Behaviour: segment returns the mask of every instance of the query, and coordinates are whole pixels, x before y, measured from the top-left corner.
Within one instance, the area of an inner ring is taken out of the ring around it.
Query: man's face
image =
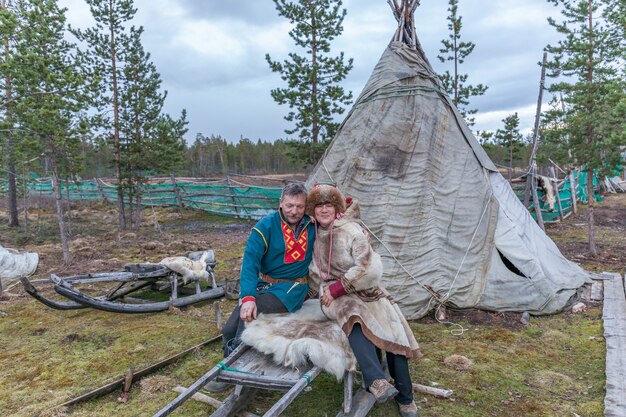
[[[306,199],[306,195],[301,195],[293,196],[285,195],[280,201],[280,208],[282,209],[283,215],[288,224],[294,226],[303,218],[305,210]]]

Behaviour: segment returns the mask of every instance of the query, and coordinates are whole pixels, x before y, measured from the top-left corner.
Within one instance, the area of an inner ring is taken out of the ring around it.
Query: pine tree
[[[137,229],[140,223],[141,201],[141,190],[145,181],[145,174],[152,170],[158,159],[153,156],[152,148],[156,135],[166,94],[160,92],[161,80],[155,66],[150,60],[150,54],[145,51],[141,42],[142,28],[133,27],[129,29],[127,49],[119,55],[128,64],[123,67],[119,85],[119,108],[121,181],[124,185],[126,193],[129,197],[131,228]]]
[[[304,142],[304,149],[298,151],[301,160],[302,150],[308,150],[309,157],[306,163],[314,162],[335,134],[339,125],[333,118],[345,112],[344,106],[351,104],[352,92],[346,92],[339,84],[353,67],[353,58],[346,60],[342,51],[338,56],[330,56],[331,41],[343,32],[342,24],[346,13],[341,0],[274,0],[279,15],[288,19],[295,26],[288,34],[297,46],[305,49],[305,56],[290,52],[288,59],[282,62],[274,61],[266,53],[266,59],[272,71],[280,74],[282,79],[287,83],[287,87],[270,90],[272,97],[279,105],[287,104],[291,109],[285,118],[288,122],[294,122],[294,128],[285,130],[288,135],[297,134],[300,141]]]
[[[459,69],[460,65],[464,63],[466,58],[472,53],[475,47],[475,43],[468,41],[461,41],[462,17],[458,15],[458,0],[449,0],[448,28],[450,32],[447,39],[441,41],[444,47],[439,50],[441,55],[436,56],[443,63],[451,61],[453,65],[452,73],[449,69],[439,75],[441,81],[446,92],[465,120],[468,126],[473,126],[475,119],[471,116],[477,113],[477,109],[469,109],[470,100],[472,97],[484,95],[488,87],[481,84],[473,85],[467,84],[468,74],[461,74]]]
[[[85,78],[72,54],[76,47],[64,39],[66,26],[65,9],[60,9],[55,0],[19,0],[17,4],[17,13],[23,20],[19,38],[16,44],[16,52],[23,60],[22,75],[15,87],[22,97],[16,112],[17,119],[24,134],[32,139],[37,149],[45,153],[50,162],[59,228],[65,265],[70,262],[69,246],[67,240],[67,231],[65,227],[59,179],[74,176],[80,167],[79,148],[80,138],[84,132],[84,126],[81,122],[80,115],[89,106],[89,95],[85,87]]]
[[[8,227],[19,227],[17,196],[16,157],[14,138],[14,113],[16,105],[13,95],[13,78],[16,71],[14,51],[10,45],[17,35],[19,26],[17,16],[9,8],[6,0],[1,0],[0,33],[2,37],[2,58],[0,62],[0,82],[4,91],[3,101],[0,110],[0,143],[4,143],[4,151],[2,155],[5,162],[8,188],[7,193],[7,206],[9,214]]]
[[[121,99],[121,86],[124,68],[129,63],[124,61],[124,52],[131,49],[131,38],[126,24],[133,19],[136,12],[132,0],[85,0],[96,23],[94,27],[83,30],[72,29],[72,33],[80,40],[87,43],[89,49],[82,55],[83,59],[91,64],[92,79],[101,82],[101,92],[98,104],[99,115],[92,119],[92,124],[103,128],[103,133],[111,142],[113,150],[115,173],[118,180],[118,225],[120,230],[124,230],[126,226],[124,195],[124,178],[122,170],[122,151],[120,113]]]
[[[618,69],[625,59],[622,21],[626,7],[622,1],[606,0],[547,0],[552,4],[562,7],[563,22],[558,22],[551,17],[547,21],[564,37],[555,45],[548,45],[546,49],[552,56],[552,61],[548,62],[549,76],[558,79],[549,88],[550,92],[562,94],[564,102],[563,119],[573,163],[584,166],[587,171],[587,185],[589,196],[588,223],[589,251],[597,254],[594,232],[593,174],[595,170],[601,175],[614,168],[619,156],[619,147],[626,144],[625,87],[623,76]],[[622,18],[615,18],[616,12]]]
[[[501,121],[504,123],[504,128],[496,130],[494,137],[499,144],[507,149],[508,157],[508,163],[509,167],[508,172],[508,179],[510,183],[512,178],[513,162],[514,157],[517,157],[523,145],[523,137],[519,130],[519,117],[517,113],[513,113]]]

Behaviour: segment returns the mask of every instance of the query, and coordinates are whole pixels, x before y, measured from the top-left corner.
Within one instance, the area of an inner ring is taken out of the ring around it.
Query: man
[[[296,311],[301,307],[308,291],[308,268],[312,258],[315,229],[310,217],[305,215],[307,189],[302,184],[290,183],[283,189],[278,210],[260,220],[253,228],[246,244],[240,276],[240,302],[231,315],[222,330],[224,346],[224,356],[228,356],[240,343],[239,338],[245,327],[245,323],[254,320],[261,313],[280,313]],[[226,389],[230,385],[212,381],[205,387],[210,391],[218,391]]]

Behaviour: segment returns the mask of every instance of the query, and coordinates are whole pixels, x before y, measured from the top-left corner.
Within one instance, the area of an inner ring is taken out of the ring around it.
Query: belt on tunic
[[[308,284],[308,276],[300,277],[293,279],[283,279],[273,278],[269,276],[264,274],[260,274],[260,278],[265,282],[266,282],[271,285],[273,285],[282,282],[296,283],[296,282],[302,285]]]

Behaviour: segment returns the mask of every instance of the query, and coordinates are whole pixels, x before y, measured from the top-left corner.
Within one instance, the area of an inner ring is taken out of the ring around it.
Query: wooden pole
[[[572,203],[572,208],[575,215],[577,212],[577,189],[576,180],[574,175],[574,171],[569,174],[570,184],[570,188]]]
[[[530,157],[529,158],[529,167],[535,158],[537,148],[537,144],[539,132],[539,128],[541,112],[542,101],[545,81],[546,65],[547,59],[547,52],[544,52],[543,56],[541,74],[539,91],[536,110],[534,125],[533,130],[533,137]]]
[[[536,215],[538,224],[541,229],[545,232],[545,228],[540,207],[536,188],[537,184],[536,176],[533,173],[531,180],[531,192]]]
[[[179,211],[182,210],[183,206],[183,202],[181,193],[175,178],[172,174],[171,179],[176,196],[178,204],[178,207]]]
[[[189,353],[196,351],[197,349],[208,345],[214,341],[221,339],[221,334],[192,347],[184,351],[169,357],[157,363],[147,367],[133,374],[133,381],[136,381],[145,376],[165,366],[170,364]],[[125,377],[121,377],[113,382],[75,398],[53,407],[47,410],[52,410],[58,408],[73,405],[80,402],[89,400],[109,393],[122,386],[125,381]]]
[[[564,215],[561,201],[560,197],[559,186],[558,182],[556,179],[556,173],[554,167],[550,167],[550,181],[552,182],[558,209],[560,221],[564,220]]]
[[[235,211],[235,216],[238,218],[240,218],[239,210],[237,201],[234,195],[234,193],[230,182],[230,178],[228,176],[227,178],[227,182],[229,193],[230,193],[233,204],[233,207]]]
[[[105,203],[109,204],[110,202],[105,194],[101,183],[98,179],[99,178],[94,177],[94,181],[96,184],[97,188],[99,191]]]
[[[242,344],[226,358],[221,362],[219,366],[216,366],[209,371],[189,387],[175,399],[156,413],[153,417],[164,417],[170,414],[186,400],[199,391],[210,381],[216,378],[221,370],[223,365],[228,366],[237,360],[249,347]]]
[[[524,198],[524,206],[528,207],[531,195],[531,188],[534,187],[535,181],[534,175],[531,176],[531,171],[534,171],[535,162],[535,158],[537,147],[539,127],[540,122],[541,110],[545,80],[547,57],[547,52],[544,52],[543,56],[539,90],[533,131],[531,152],[529,158],[527,177]]]
[[[436,388],[415,383],[412,383],[413,389],[412,390],[442,398],[447,398],[451,397],[454,391],[453,390]]]

